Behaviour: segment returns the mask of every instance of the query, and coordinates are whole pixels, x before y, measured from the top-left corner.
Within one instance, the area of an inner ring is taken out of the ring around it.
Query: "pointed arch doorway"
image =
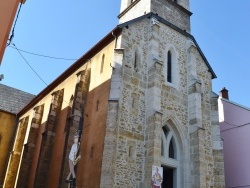
[[[180,168],[180,146],[177,135],[172,127],[168,124],[162,127],[161,142],[161,165],[163,168],[163,177],[162,188],[179,188],[180,186],[180,177],[181,179],[180,173],[181,175]]]

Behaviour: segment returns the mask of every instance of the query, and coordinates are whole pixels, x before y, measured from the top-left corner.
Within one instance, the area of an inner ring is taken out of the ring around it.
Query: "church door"
[[[174,132],[171,128],[166,125],[162,127],[162,136],[161,151],[162,161],[163,173],[163,177],[162,188],[178,188],[179,180],[180,179],[179,174],[180,174],[179,169],[179,156],[178,145],[175,133]]]

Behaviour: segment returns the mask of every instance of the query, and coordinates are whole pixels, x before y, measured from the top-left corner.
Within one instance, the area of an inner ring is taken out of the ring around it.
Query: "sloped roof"
[[[14,114],[16,114],[26,105],[36,96],[34,95],[11,87],[1,84],[0,85],[0,110]]]
[[[122,29],[125,27],[126,28],[130,25],[142,20],[145,19],[153,17],[157,19],[159,22],[163,23],[192,40],[196,46],[200,54],[212,75],[212,78],[216,78],[216,76],[214,72],[200,48],[194,37],[190,34],[183,30],[182,30],[169,22],[158,16],[158,15],[151,12],[152,13],[149,13],[134,19],[118,25],[110,32],[95,45],[81,57],[67,69],[58,77],[27,104],[24,108],[19,111],[18,115],[22,115],[24,113],[34,105],[40,100],[47,94],[53,90],[60,82],[68,77],[79,68],[88,61],[105,46],[109,43],[114,40],[122,33]]]
[[[248,111],[250,111],[250,108],[245,106],[232,101],[231,100],[220,97],[221,100],[225,102],[233,105],[239,107]]]
[[[24,113],[34,105],[46,95],[50,92],[59,84],[64,80],[67,78],[84,64],[86,63],[96,54],[104,47],[112,41],[116,39],[115,38],[114,36],[118,37],[121,34],[122,30],[121,28],[117,27],[116,27],[110,32],[95,45],[67,69],[58,77],[43,90],[36,96],[26,105],[25,104],[24,108],[19,111],[18,115],[20,116]]]

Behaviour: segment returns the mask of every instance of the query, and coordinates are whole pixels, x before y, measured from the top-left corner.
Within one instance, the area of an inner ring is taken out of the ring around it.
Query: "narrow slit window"
[[[101,66],[100,73],[103,73],[104,65],[105,59],[105,55],[104,53],[102,57]]]
[[[91,147],[90,158],[93,158],[94,152],[94,147]]]
[[[164,156],[164,144],[163,146],[164,143],[162,138],[161,141],[161,156]]]
[[[134,59],[134,69],[136,69],[138,65],[136,64],[138,63],[137,60],[138,62],[137,56],[137,52],[135,52]]]
[[[172,56],[170,51],[168,51],[167,62],[167,81],[171,83],[172,81]]]
[[[132,108],[136,107],[135,106],[135,98],[132,98]]]
[[[99,107],[99,99],[96,103],[96,111],[98,111]]]
[[[173,138],[172,138],[169,145],[169,158],[175,159],[175,152],[174,147]]]

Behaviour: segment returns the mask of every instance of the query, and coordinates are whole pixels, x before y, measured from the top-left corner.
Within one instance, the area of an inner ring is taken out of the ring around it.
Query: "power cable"
[[[12,43],[15,48],[26,63],[31,69],[38,77],[47,87],[48,85],[39,75],[28,62],[21,53],[14,43]]]
[[[18,52],[23,59],[31,69],[38,77],[47,87],[48,85],[39,75],[28,62],[21,53],[14,43],[12,43],[12,44]],[[67,101],[63,99],[64,102],[68,104],[69,104]]]
[[[233,124],[229,122],[225,121],[222,119],[219,120],[224,123],[225,123],[234,127],[239,127],[244,126],[250,124],[250,122],[239,125]]]
[[[72,59],[60,57],[56,57],[45,55],[35,53],[23,50],[19,48],[18,49],[19,51],[33,55],[42,57],[54,59],[61,60],[78,60],[76,59]],[[15,49],[16,49],[16,47],[8,46]]]
[[[230,123],[226,121],[222,121],[221,123],[225,123],[232,126],[232,127],[221,131],[221,132],[225,132],[225,131],[237,128],[242,127],[248,125],[250,125],[250,122],[248,123],[243,124],[239,125],[237,125]]]

